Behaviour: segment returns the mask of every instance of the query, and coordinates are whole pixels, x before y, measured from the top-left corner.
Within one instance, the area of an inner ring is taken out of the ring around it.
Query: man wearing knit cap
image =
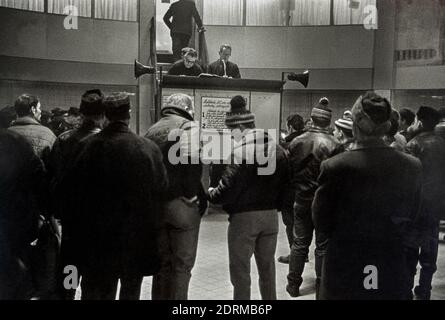
[[[373,92],[368,92],[357,100],[352,109],[353,122],[354,146],[349,152],[345,152],[323,162],[318,182],[319,186],[316,192],[312,207],[315,231],[327,235],[329,243],[323,263],[322,281],[319,295],[321,299],[335,300],[340,299],[378,300],[387,299],[394,300],[410,298],[410,279],[407,268],[406,255],[407,248],[413,245],[413,224],[415,223],[420,203],[421,183],[421,163],[416,159],[384,144],[383,137],[390,125],[391,106],[387,100]]]
[[[199,128],[194,119],[194,110],[193,101],[190,96],[181,93],[171,95],[167,100],[161,111],[161,119],[149,129],[145,137],[150,139],[158,145],[162,152],[169,179],[169,187],[165,198],[166,202],[163,207],[163,215],[160,222],[159,243],[159,249],[161,257],[161,268],[158,274],[153,278],[152,299],[157,300],[187,300],[190,280],[196,259],[201,218],[205,211],[207,203],[201,182],[202,172],[202,165],[200,160]],[[171,157],[174,146],[178,146],[181,154],[186,163],[176,163]],[[171,133],[178,132],[178,141],[171,138]]]
[[[352,129],[353,125],[352,116],[350,117],[349,116],[350,111],[348,111],[344,113],[343,118],[336,120],[335,123],[334,137],[342,144],[343,148],[345,151],[350,150],[351,147],[353,142],[353,134]]]
[[[81,150],[82,141],[100,132],[105,121],[105,109],[103,103],[104,96],[100,90],[95,89],[85,92],[82,96],[80,106],[80,112],[82,116],[82,124],[80,128],[71,130],[64,133],[57,138],[51,153],[48,169],[51,180],[51,197],[56,218],[62,219],[63,227],[63,245],[61,249],[62,270],[60,270],[60,276],[62,276],[64,267],[68,265],[73,265],[70,256],[74,255],[76,244],[71,242],[70,238],[73,233],[71,219],[76,218],[68,216],[70,204],[75,201],[75,193],[66,193],[69,187],[62,184],[63,177],[67,174]],[[75,294],[75,290],[65,290],[61,279],[60,284],[63,299],[74,300]],[[63,184],[69,184],[70,182],[65,180]]]
[[[421,265],[419,284],[414,290],[417,299],[430,300],[432,279],[437,267],[436,265],[438,252],[439,221],[444,218],[445,206],[445,141],[434,133],[435,126],[440,122],[440,114],[434,109],[429,107],[421,106],[417,113],[415,121],[410,131],[414,134],[414,138],[409,142],[406,148],[409,153],[417,158],[422,162],[423,170],[423,174],[422,207],[421,211],[422,223],[418,225],[421,232],[420,254],[418,248],[414,249],[411,256],[413,279],[416,272],[417,262]]]
[[[328,108],[329,102],[327,98],[322,98],[317,106],[314,107],[311,113],[312,124],[305,133],[294,139],[289,148],[290,154],[290,160],[293,172],[293,187],[295,191],[294,218],[294,240],[292,245],[290,258],[287,291],[293,298],[299,296],[299,289],[303,281],[302,276],[306,260],[312,240],[314,229],[311,212],[311,205],[316,190],[318,186],[317,179],[319,174],[321,162],[333,156],[341,151],[340,144],[337,140],[328,133],[328,128],[331,122],[332,115],[332,111]],[[317,288],[320,281],[321,273],[322,260],[327,244],[327,239],[324,234],[316,231],[315,269],[317,278]]]
[[[211,202],[222,204],[224,209],[230,214],[228,236],[230,278],[234,289],[234,300],[249,300],[251,296],[250,262],[253,254],[255,257],[258,269],[260,290],[262,299],[267,300],[276,300],[275,261],[274,257],[277,243],[278,227],[278,218],[277,209],[280,205],[280,198],[286,179],[289,175],[287,161],[284,151],[265,131],[255,129],[255,116],[246,107],[246,100],[241,96],[236,96],[231,101],[231,109],[226,115],[226,126],[231,129],[235,139],[240,139],[232,151],[232,161],[227,167],[217,187],[209,189],[209,197]],[[261,173],[261,168],[265,165],[257,160],[263,158],[266,154],[268,161],[276,161],[275,171],[267,175]],[[242,134],[237,136],[236,131]]]
[[[120,300],[136,300],[140,298],[141,286],[143,277],[154,275],[159,271],[160,263],[158,250],[157,227],[162,200],[166,192],[168,181],[160,149],[152,142],[133,133],[129,128],[130,116],[130,99],[127,93],[113,93],[103,99],[106,117],[109,123],[101,132],[87,139],[81,153],[67,178],[71,179],[72,190],[76,191],[76,201],[72,203],[73,225],[72,240],[77,249],[74,264],[82,275],[82,300],[115,300],[119,278],[121,282]]]

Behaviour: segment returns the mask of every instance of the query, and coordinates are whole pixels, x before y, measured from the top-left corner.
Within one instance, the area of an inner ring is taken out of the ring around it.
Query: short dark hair
[[[400,119],[400,120],[405,121],[408,126],[410,126],[414,123],[415,117],[415,113],[411,110],[407,108],[403,108],[399,111]]]
[[[379,95],[373,91],[369,91],[362,97],[362,102],[363,110],[376,125],[382,124],[390,120],[391,115],[392,111],[391,105],[387,99]]]
[[[130,119],[130,112],[131,106],[130,99],[127,93],[123,92],[114,92],[104,98],[103,103],[105,107],[105,114],[108,120],[113,121],[127,120]]]
[[[197,51],[196,50],[192,48],[186,47],[187,48],[183,48],[181,51],[183,57],[188,56],[196,58],[198,57]]]
[[[422,123],[423,128],[427,131],[431,131],[434,130],[435,126],[440,122],[440,116],[439,112],[435,109],[431,107],[427,106],[421,106],[418,111],[416,115],[417,115],[418,121],[419,119]]]
[[[300,115],[296,114],[292,114],[287,118],[287,122],[286,123],[288,127],[292,127],[295,131],[300,131],[304,130],[304,128],[305,124],[303,119]]]
[[[232,51],[232,49],[231,45],[227,44],[222,44],[220,47],[220,48],[219,52],[223,52],[223,50],[228,49]]]
[[[39,101],[37,97],[27,94],[21,94],[23,95],[19,96],[15,103],[14,107],[16,112],[19,117],[23,117],[29,115],[30,115],[32,106],[33,107],[37,107]]]

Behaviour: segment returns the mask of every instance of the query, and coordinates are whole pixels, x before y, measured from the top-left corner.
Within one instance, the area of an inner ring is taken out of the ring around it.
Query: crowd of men
[[[260,292],[263,299],[276,300],[275,254],[278,232],[278,212],[282,212],[290,247],[290,255],[278,259],[289,264],[287,293],[293,297],[298,297],[309,249],[315,230],[316,299],[420,299],[430,299],[432,278],[435,271],[438,252],[439,223],[445,209],[445,111],[423,106],[415,114],[406,108],[396,112],[387,100],[373,92],[365,93],[341,118],[334,121],[335,131],[331,134],[332,113],[328,98],[323,98],[312,110],[310,122],[305,124],[301,116],[291,115],[287,122],[289,135],[279,144],[266,132],[255,127],[255,115],[246,108],[246,98],[234,96],[225,120],[227,128],[242,133],[240,142],[234,145],[231,157],[242,156],[226,166],[217,184],[205,191],[202,185],[203,165],[200,160],[200,144],[193,143],[199,136],[192,98],[183,94],[174,94],[168,98],[161,110],[161,118],[142,138],[130,130],[131,105],[127,93],[114,93],[106,96],[99,90],[90,90],[82,96],[80,106],[81,126],[57,136],[41,124],[41,103],[36,97],[26,94],[19,96],[14,106],[18,118],[0,130],[0,299],[73,299],[81,277],[82,300],[109,300],[115,298],[119,279],[121,283],[119,299],[138,300],[143,277],[153,276],[152,299],[186,300],[197,251],[201,217],[205,214],[208,201],[221,205],[229,215],[228,244],[230,277],[234,290],[233,299],[246,300],[251,298],[250,260],[254,255],[258,268]],[[272,174],[259,174],[260,163],[256,160],[258,153],[272,155],[277,167]],[[171,163],[171,152],[173,145],[189,162]],[[173,141],[169,137],[174,130],[181,130],[180,140]],[[415,287],[414,282],[418,262],[421,267],[419,282]],[[52,230],[56,240],[51,244],[44,230]],[[367,283],[365,276],[377,272],[377,284],[372,276]]]

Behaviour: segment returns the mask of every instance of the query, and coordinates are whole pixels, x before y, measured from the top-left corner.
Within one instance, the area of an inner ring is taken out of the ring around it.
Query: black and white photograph
[[[165,319],[256,317],[269,319],[313,300],[358,300],[362,301],[445,300],[445,0],[0,0],[0,301],[148,301],[162,309],[156,318]]]

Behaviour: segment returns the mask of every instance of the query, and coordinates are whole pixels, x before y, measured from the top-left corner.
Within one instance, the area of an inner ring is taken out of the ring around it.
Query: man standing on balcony
[[[181,59],[181,52],[182,48],[189,47],[189,44],[193,29],[192,18],[193,18],[199,28],[199,32],[204,32],[205,30],[200,16],[196,8],[194,1],[190,0],[180,0],[172,4],[164,16],[163,20],[167,26],[171,31],[173,57],[175,61]]]

